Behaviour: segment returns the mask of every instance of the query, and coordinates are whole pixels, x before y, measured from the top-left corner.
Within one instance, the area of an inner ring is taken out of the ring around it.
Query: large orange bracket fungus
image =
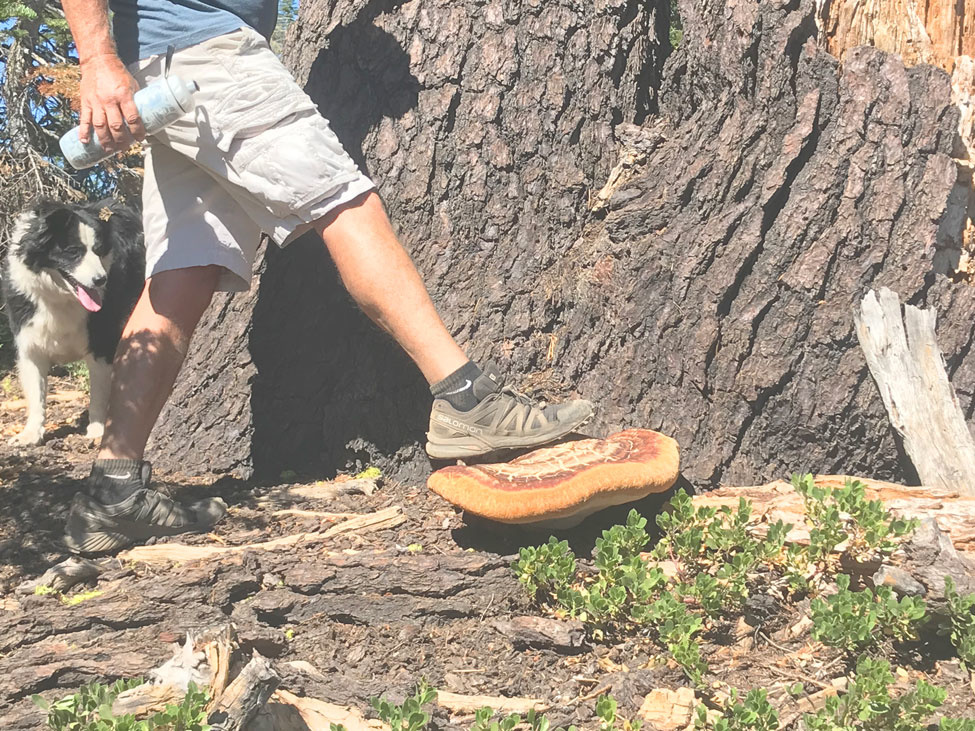
[[[450,466],[437,471],[428,478],[428,486],[449,502],[471,513],[502,523],[545,523],[552,527],[569,527],[591,514],[608,507],[638,500],[650,494],[664,492],[674,484],[679,474],[679,447],[674,439],[651,430],[631,429],[614,434],[605,439],[588,439],[565,443],[531,452],[507,463]]]

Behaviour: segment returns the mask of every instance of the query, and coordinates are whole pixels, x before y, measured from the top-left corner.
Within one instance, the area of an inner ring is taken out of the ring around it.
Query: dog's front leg
[[[89,422],[85,436],[90,439],[97,439],[103,437],[105,420],[107,413],[112,377],[112,363],[104,361],[96,357],[88,356],[87,361],[89,373],[90,398],[89,407]]]
[[[28,417],[24,430],[18,435],[10,439],[12,443],[24,445],[36,445],[42,442],[44,435],[45,409],[47,378],[50,365],[46,360],[39,360],[21,352],[18,356],[18,376],[27,401],[28,411]]]

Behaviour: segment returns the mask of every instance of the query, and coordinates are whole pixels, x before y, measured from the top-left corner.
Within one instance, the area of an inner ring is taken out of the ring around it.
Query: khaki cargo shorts
[[[257,32],[244,28],[174,52],[169,73],[197,83],[196,109],[151,137],[145,163],[143,213],[147,254],[147,278],[162,271],[215,264],[226,270],[218,288],[226,291],[245,291],[249,288],[253,262],[262,231],[283,247],[298,231],[340,206],[375,188],[372,182],[360,172],[310,98],[304,93]],[[164,74],[165,56],[159,55],[135,63],[128,67],[142,87]]]

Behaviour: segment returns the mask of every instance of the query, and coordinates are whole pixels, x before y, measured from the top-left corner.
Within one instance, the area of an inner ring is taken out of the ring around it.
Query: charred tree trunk
[[[682,445],[685,476],[700,483],[760,481],[796,469],[857,472],[889,479],[911,477],[855,338],[853,311],[867,289],[886,285],[912,304],[936,308],[947,369],[969,423],[973,416],[975,290],[938,273],[949,270],[938,253],[965,219],[952,210],[958,116],[947,74],[930,66],[905,67],[898,57],[869,47],[850,50],[842,65],[820,45],[814,0],[791,2],[688,0],[681,5],[685,39],[666,65],[656,96],[661,13],[632,2],[580,12],[558,2],[544,7],[417,2],[391,7],[304,4],[290,60],[347,143],[379,181],[385,200],[449,325],[475,357],[497,355],[521,387],[563,396],[576,389],[600,404],[594,433],[641,425],[672,434]],[[426,467],[419,453],[429,400],[425,388],[403,357],[349,306],[319,247],[304,242],[297,251],[269,252],[253,295],[215,306],[202,330],[176,400],[158,431],[167,466],[229,470],[293,467],[306,457],[340,468],[348,458],[378,461],[406,476]],[[622,157],[610,156],[612,138],[623,143]]]

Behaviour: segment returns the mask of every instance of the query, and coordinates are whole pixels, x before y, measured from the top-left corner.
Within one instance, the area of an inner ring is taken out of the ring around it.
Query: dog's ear
[[[58,238],[62,239],[66,236],[68,227],[75,217],[75,212],[63,204],[47,199],[42,199],[37,206],[38,222],[35,230],[39,239],[45,242]]]

